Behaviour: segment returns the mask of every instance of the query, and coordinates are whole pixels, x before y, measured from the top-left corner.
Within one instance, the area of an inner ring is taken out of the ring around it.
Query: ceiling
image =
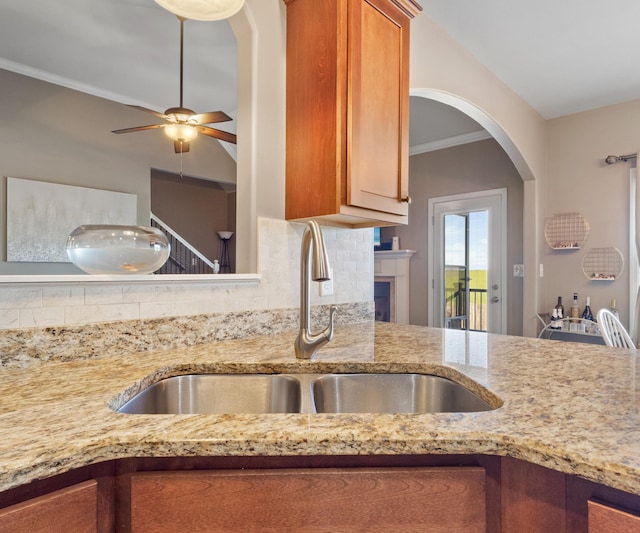
[[[14,71],[123,103],[139,105],[159,111],[179,105],[180,31],[178,19],[151,0],[67,0],[53,3],[49,0],[1,0],[0,5],[0,68]],[[221,110],[232,116],[236,115],[236,43],[228,21],[204,22],[188,20],[184,28],[184,105],[199,113]],[[123,128],[139,124],[123,124]],[[158,122],[152,118],[149,123]]]
[[[636,0],[484,0],[421,0],[424,12],[475,56],[483,64],[547,119],[633,99],[640,98],[640,47],[638,43],[638,22],[640,18],[640,3]]]
[[[636,28],[640,15],[640,2],[636,0],[608,0],[605,4],[598,0],[420,0],[426,14],[441,26],[518,94],[548,119],[640,97],[640,52]],[[0,4],[0,67],[33,76],[124,103],[141,105],[160,111],[179,104],[179,24],[175,17],[161,8],[152,0],[68,0],[53,3],[49,0],[3,0]],[[236,45],[228,21],[209,22],[187,21],[185,25],[185,66],[184,105],[198,112],[221,110],[235,117],[236,103]],[[444,139],[475,139],[481,129],[475,122],[448,106],[414,98],[411,107],[411,144],[414,151],[424,151]],[[416,18],[413,31],[419,31],[419,22]]]

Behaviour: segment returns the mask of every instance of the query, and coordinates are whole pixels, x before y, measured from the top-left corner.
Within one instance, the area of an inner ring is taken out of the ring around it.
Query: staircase
[[[166,236],[170,245],[170,255],[167,261],[155,274],[213,274],[213,264],[194,247],[152,213],[151,216],[151,226],[160,229]]]

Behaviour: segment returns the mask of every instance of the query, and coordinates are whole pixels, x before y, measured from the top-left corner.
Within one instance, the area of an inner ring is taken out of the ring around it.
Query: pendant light
[[[231,17],[241,9],[245,0],[155,0],[155,2],[168,11],[178,16],[188,19],[207,21],[219,20]]]

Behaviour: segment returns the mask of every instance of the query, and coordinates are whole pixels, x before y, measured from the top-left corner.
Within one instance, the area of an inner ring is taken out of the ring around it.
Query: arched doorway
[[[414,112],[414,101],[430,102],[437,112],[428,119],[432,134],[447,121],[444,135],[447,139],[434,142],[432,137],[423,145],[420,140],[411,139],[410,177],[412,202],[408,227],[382,231],[400,235],[403,248],[421,248],[421,252],[414,255],[411,265],[412,323],[427,325],[441,325],[427,310],[433,307],[426,301],[433,293],[435,281],[428,265],[433,256],[432,243],[427,237],[427,231],[433,223],[432,216],[427,221],[427,202],[429,198],[471,193],[504,187],[509,189],[509,213],[508,217],[509,249],[506,264],[505,302],[509,314],[507,334],[523,335],[525,279],[521,277],[526,254],[534,257],[535,249],[523,250],[525,217],[525,177],[532,181],[533,175],[513,143],[497,124],[479,109],[464,100],[436,90],[414,90],[412,94],[412,138],[415,134],[415,121],[420,119],[420,114]],[[515,268],[516,276],[512,276],[512,264]],[[417,310],[417,306],[424,306],[424,310]],[[415,225],[420,226],[420,231],[415,231]],[[423,183],[428,178],[432,183]]]

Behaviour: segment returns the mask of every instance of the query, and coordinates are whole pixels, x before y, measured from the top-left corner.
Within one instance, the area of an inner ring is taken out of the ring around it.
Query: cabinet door
[[[588,500],[588,529],[589,533],[609,533],[613,532],[620,533],[636,533],[640,532],[640,516],[632,513],[591,500]]]
[[[437,468],[321,469],[172,472],[152,472],[131,474],[131,531],[150,533],[156,531],[188,532],[207,531],[341,531],[437,531],[480,532],[486,529],[485,469],[475,467],[455,468]]]
[[[71,532],[75,533],[92,532],[97,532],[97,483],[94,479],[69,487],[0,510],[0,530],[15,533],[35,533],[39,532],[54,533],[58,532],[63,533]]]
[[[422,8],[413,0],[284,0],[287,5],[287,19],[286,220],[321,218],[331,224],[358,227],[407,223],[408,205],[401,200],[408,197],[409,33],[410,20]]]
[[[348,143],[347,151],[348,157],[347,204],[400,215],[408,215],[408,204],[401,199],[408,199],[408,157],[409,83],[409,29],[410,19],[389,0],[348,0],[348,59],[347,63],[348,97]]]

